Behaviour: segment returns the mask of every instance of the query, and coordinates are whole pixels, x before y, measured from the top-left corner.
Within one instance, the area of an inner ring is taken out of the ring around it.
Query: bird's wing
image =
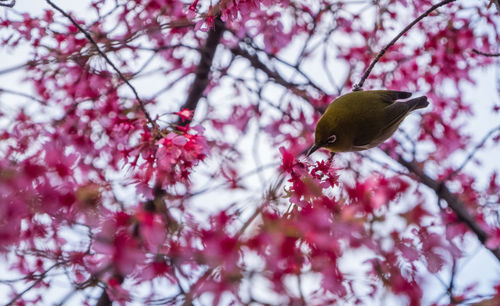
[[[370,134],[372,133],[363,133],[363,135],[355,138],[353,141],[353,149],[360,150],[362,150],[370,148],[371,142],[370,142],[374,137],[375,136]]]
[[[423,96],[421,97],[415,98],[407,101],[394,103],[390,105],[384,109],[385,122],[384,127],[381,131],[387,130],[391,130],[392,126],[396,125],[395,129],[406,116],[413,110],[426,107],[428,104],[427,97]]]
[[[385,119],[383,128],[380,130],[380,134],[376,137],[375,141],[377,145],[381,143],[391,136],[396,130],[400,124],[408,114],[412,111],[416,109],[426,107],[428,104],[427,99],[424,95],[423,97],[416,98],[408,101],[401,102],[397,102],[390,105],[384,109],[384,115]]]
[[[393,103],[384,108],[384,112],[383,119],[383,123],[378,130],[378,128],[365,126],[362,133],[358,133],[358,137],[353,140],[353,149],[358,150],[362,150],[374,147],[383,142],[392,135],[406,116],[415,109],[422,108],[428,105],[427,98],[425,97],[420,97],[407,101]]]
[[[374,92],[381,96],[384,102],[387,102],[392,104],[393,102],[399,99],[405,99],[409,98],[412,94],[413,93],[401,91],[381,90],[377,91]]]
[[[364,150],[372,147],[376,145],[372,145],[373,141],[377,136],[379,130],[378,129],[373,127],[366,126],[359,129],[361,132],[356,133],[359,134],[353,139],[352,148],[355,150]]]

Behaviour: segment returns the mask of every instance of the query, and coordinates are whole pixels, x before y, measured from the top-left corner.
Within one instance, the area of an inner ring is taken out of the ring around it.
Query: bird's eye
[[[329,144],[333,144],[336,140],[336,135],[330,135],[332,136],[328,137],[327,142]]]

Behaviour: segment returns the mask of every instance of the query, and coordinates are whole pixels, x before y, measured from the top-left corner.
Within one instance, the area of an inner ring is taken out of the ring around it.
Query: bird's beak
[[[312,146],[311,147],[306,154],[306,156],[309,156],[321,147],[317,144],[315,144]]]

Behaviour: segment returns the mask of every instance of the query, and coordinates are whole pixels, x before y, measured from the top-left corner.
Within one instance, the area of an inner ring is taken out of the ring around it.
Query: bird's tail
[[[427,107],[429,104],[429,103],[426,96],[421,96],[404,102],[408,104],[406,105],[409,105],[411,110],[414,110]]]

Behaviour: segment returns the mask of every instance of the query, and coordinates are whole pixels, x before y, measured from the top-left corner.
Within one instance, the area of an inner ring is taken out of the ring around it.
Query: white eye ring
[[[330,135],[332,136],[328,137],[327,142],[328,144],[332,144],[335,143],[336,139],[336,135]]]

